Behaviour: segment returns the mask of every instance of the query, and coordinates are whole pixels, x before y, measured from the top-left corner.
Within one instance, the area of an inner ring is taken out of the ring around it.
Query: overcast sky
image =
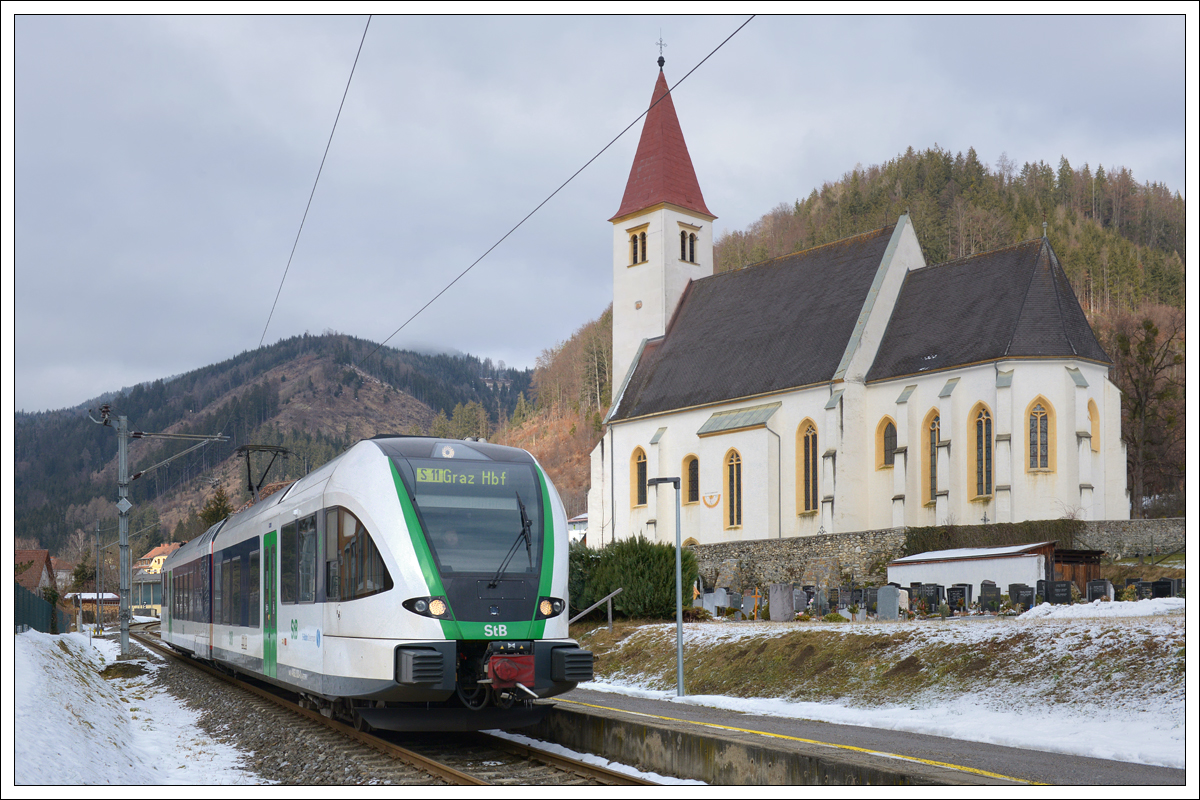
[[[14,312],[15,343],[7,346],[17,410],[70,407],[102,392],[203,367],[259,346],[367,21],[366,17],[17,17],[6,21],[16,45],[6,107],[10,185],[7,307]],[[311,207],[265,341],[333,329],[375,341],[383,340],[646,109],[657,74],[660,28],[672,86],[732,33],[747,17],[376,17],[372,19]],[[678,87],[673,99],[716,232],[745,227],[782,201],[789,203],[856,167],[884,163],[911,147],[975,151],[992,167],[1003,152],[1013,160],[1129,167],[1136,178],[1185,192],[1185,23],[1183,17],[789,17],[757,17]],[[611,230],[642,126],[638,124],[400,334],[392,346],[459,350],[524,368],[612,302]]]

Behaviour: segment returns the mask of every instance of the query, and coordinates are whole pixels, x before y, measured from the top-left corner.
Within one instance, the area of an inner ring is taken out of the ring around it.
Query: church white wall
[[[713,274],[711,219],[699,214],[690,214],[672,206],[661,205],[643,213],[617,220],[613,225],[613,264],[614,310],[613,339],[614,381],[618,387],[623,382],[643,340],[662,336],[688,281]],[[680,260],[679,235],[681,230],[697,235],[695,264]],[[631,265],[630,235],[646,233],[646,261]]]

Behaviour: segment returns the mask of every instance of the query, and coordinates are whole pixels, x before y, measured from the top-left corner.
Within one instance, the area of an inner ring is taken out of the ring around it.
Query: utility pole
[[[130,481],[173,460],[213,441],[225,441],[229,437],[221,435],[206,435],[151,433],[129,430],[128,417],[121,415],[116,418],[116,430],[118,438],[118,480],[119,546],[120,593],[119,612],[121,658],[129,657],[129,646],[128,633],[131,616],[130,608],[131,566],[128,538],[128,512],[133,507],[128,498]],[[128,463],[128,442],[129,438],[160,438],[194,440],[200,439],[199,443],[188,449],[130,477]],[[111,406],[104,404],[98,409],[102,419],[98,420],[89,415],[93,422],[112,427]]]

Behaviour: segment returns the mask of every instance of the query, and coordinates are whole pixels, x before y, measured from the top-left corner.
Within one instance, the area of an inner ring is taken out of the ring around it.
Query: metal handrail
[[[608,606],[608,627],[611,632],[613,628],[612,617],[612,598],[623,591],[623,587],[621,587],[611,593],[577,615],[569,620],[567,624],[572,624],[601,605],[607,602]]]

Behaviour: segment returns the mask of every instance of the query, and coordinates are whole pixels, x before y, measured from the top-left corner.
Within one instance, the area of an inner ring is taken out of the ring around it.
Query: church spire
[[[652,98],[620,208],[610,221],[636,213],[661,203],[668,203],[715,219],[705,204],[675,110],[662,67],[665,62],[660,53],[659,62],[660,70]]]

